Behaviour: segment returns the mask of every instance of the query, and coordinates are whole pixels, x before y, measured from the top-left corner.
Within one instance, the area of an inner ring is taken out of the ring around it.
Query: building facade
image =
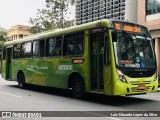
[[[75,17],[75,24],[78,25],[94,21],[102,19],[108,19],[113,18],[123,20],[125,19],[125,8],[126,0],[76,0],[76,4],[75,11],[76,12]]]
[[[21,25],[17,25],[12,27],[10,27],[12,28],[7,31],[7,38],[10,42],[10,40],[14,40],[22,38],[31,34],[30,32],[30,28],[32,27]]]

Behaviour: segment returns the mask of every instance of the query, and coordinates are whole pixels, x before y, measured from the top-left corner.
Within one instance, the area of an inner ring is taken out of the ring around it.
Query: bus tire
[[[75,78],[72,84],[72,93],[73,97],[77,98],[81,98],[84,97],[85,91],[85,85],[83,79],[80,77],[75,77]]]
[[[25,86],[25,78],[23,73],[21,71],[18,75],[18,84],[19,88],[23,89]]]

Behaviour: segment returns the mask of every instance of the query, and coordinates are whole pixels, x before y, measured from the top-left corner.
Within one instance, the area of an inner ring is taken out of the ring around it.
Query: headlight
[[[154,74],[154,81],[156,81],[158,77],[157,72]]]
[[[123,83],[127,83],[126,79],[123,73],[119,70],[117,70],[117,73],[119,77],[120,81],[125,82]]]

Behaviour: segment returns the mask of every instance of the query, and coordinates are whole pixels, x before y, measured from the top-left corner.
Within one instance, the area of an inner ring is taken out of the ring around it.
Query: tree
[[[3,45],[4,41],[6,41],[7,32],[6,31],[4,28],[0,27],[0,55],[1,57],[2,48],[3,50]]]
[[[6,30],[4,28],[0,27],[0,41],[5,41],[7,34]]]
[[[38,33],[44,31],[50,30],[58,28],[64,28],[69,27],[74,25],[74,20],[69,20],[68,16],[67,18],[67,14],[69,7],[69,5],[73,5],[74,4],[74,0],[46,0],[46,9],[40,9],[42,10],[38,9],[38,10],[36,18],[30,18],[30,20],[29,22],[34,26],[31,29],[31,33]]]

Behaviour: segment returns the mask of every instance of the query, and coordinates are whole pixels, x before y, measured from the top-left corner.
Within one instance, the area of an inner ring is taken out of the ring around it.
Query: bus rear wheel
[[[72,95],[76,98],[80,98],[84,97],[85,91],[85,87],[84,82],[82,78],[78,77],[79,78],[75,78],[72,84]]]
[[[23,73],[21,71],[18,75],[18,84],[19,88],[22,88],[22,90],[25,86],[25,78]]]

